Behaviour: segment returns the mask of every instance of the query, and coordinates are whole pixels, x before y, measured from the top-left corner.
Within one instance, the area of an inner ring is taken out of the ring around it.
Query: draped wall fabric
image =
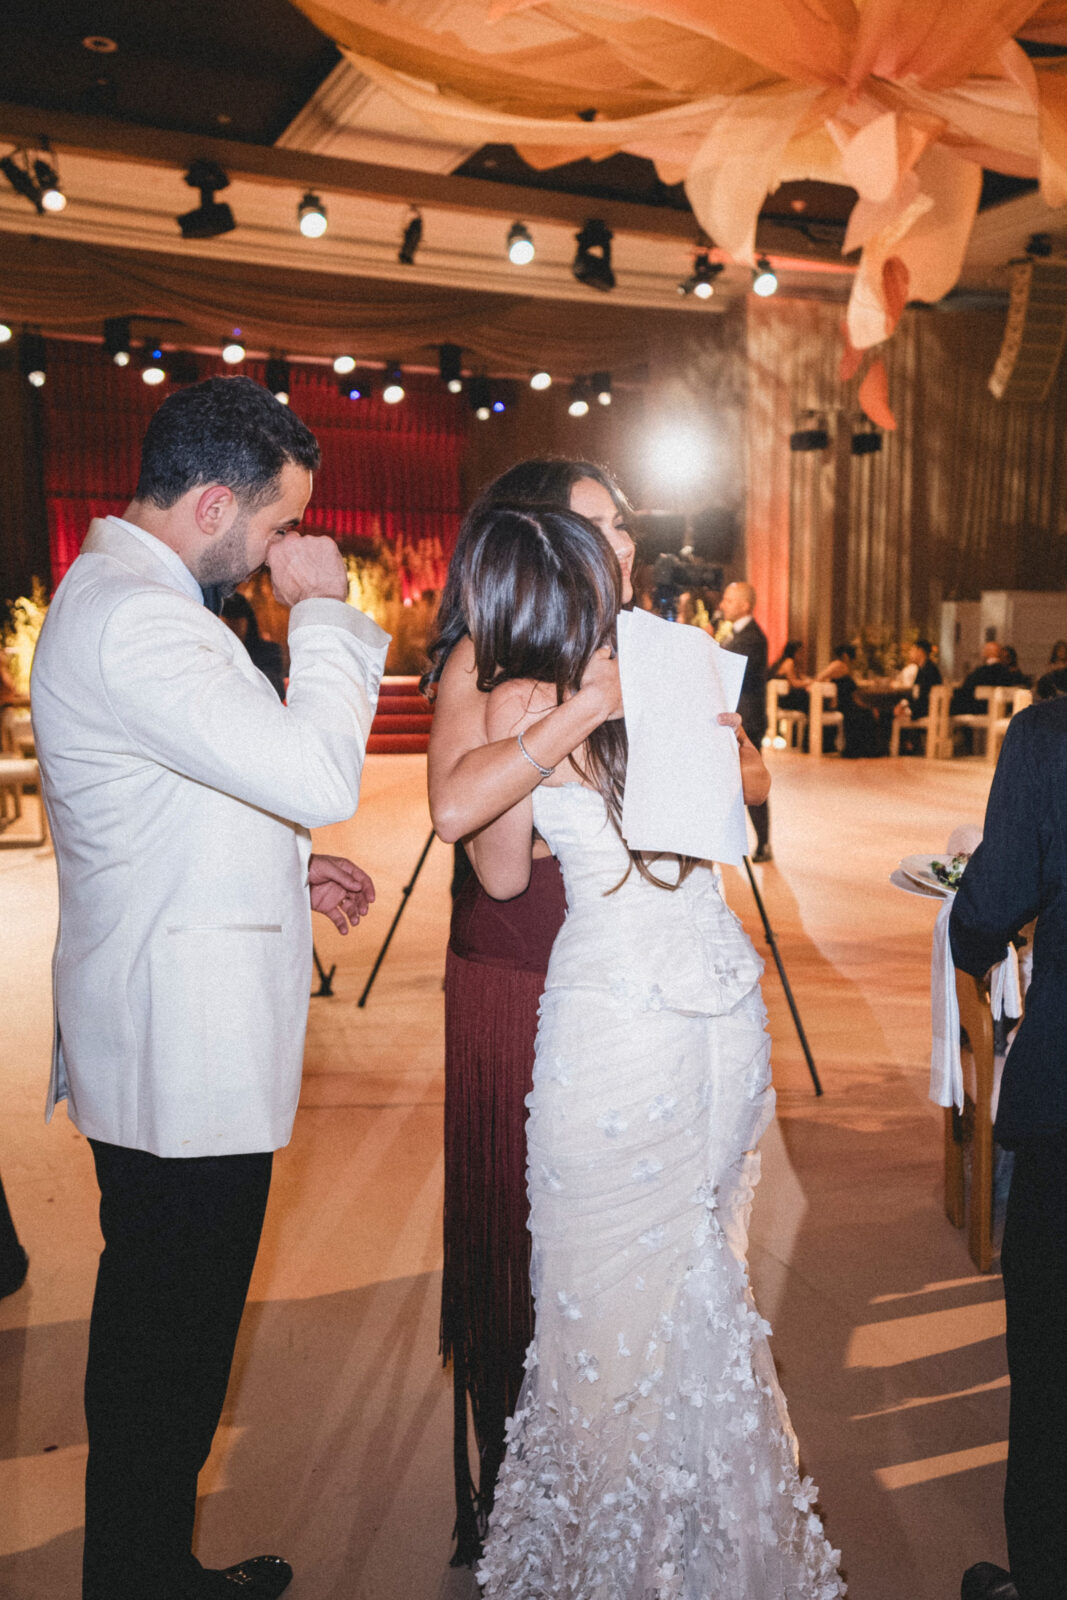
[[[304,525],[339,539],[382,539],[392,546],[398,559],[404,596],[441,586],[461,514],[460,468],[468,425],[466,407],[437,383],[414,375],[406,380],[407,397],[402,405],[388,406],[377,395],[354,403],[341,396],[333,377],[322,369],[292,367],[292,409],[316,432],[324,456]],[[51,547],[51,581],[58,582],[77,554],[91,517],[121,512],[128,503],[137,479],[142,436],[153,412],[171,388],[169,384],[152,391],[139,381],[135,368],[116,369],[100,346],[50,339],[47,383],[43,391],[44,479]],[[248,361],[241,370],[262,382],[261,363]],[[221,363],[202,362],[202,377],[224,369]]]
[[[543,363],[560,379],[607,369],[620,375],[667,354],[692,334],[693,317],[682,312],[637,310],[597,299],[566,301],[307,272],[191,255],[112,249],[39,237],[0,233],[0,277],[5,317],[58,332],[97,334],[103,318],[122,315],[174,321],[174,342],[212,344],[238,319],[249,348],[334,357],[342,331],[356,340],[355,356],[382,361],[413,360],[436,365],[436,344],[446,340],[463,346],[471,362],[497,372],[531,371]]]
[[[865,349],[889,337],[907,298],[935,302],[956,282],[979,199],[982,166],[1040,179],[1044,197],[1053,206],[1067,202],[1067,67],[1061,60],[1030,60],[1014,36],[1067,45],[1067,17],[1061,4],[1010,0],[818,0],[614,0],[610,7],[569,0],[453,0],[440,27],[417,23],[374,0],[294,0],[361,70],[445,137],[462,144],[512,143],[540,167],[621,149],[653,159],[666,182],[684,177],[694,211],[713,240],[736,259],[753,260],[757,216],[766,195],[787,179],[807,178],[854,186],[858,194],[844,247],[863,251],[847,314],[852,345]]]
[[[1064,498],[1067,439],[1067,379],[1061,377],[1044,407],[996,402],[985,387],[1004,330],[1001,313],[907,311],[886,356],[900,423],[876,454],[852,455],[852,431],[862,426],[854,383],[840,385],[834,343],[841,312],[833,307],[780,300],[776,305],[749,305],[747,338],[749,356],[747,541],[748,575],[764,598],[761,610],[773,653],[788,635],[805,639],[812,667],[824,665],[829,646],[868,627],[900,640],[912,628],[936,628],[941,599],[977,599],[983,589],[1067,587],[1067,509]],[[787,436],[809,410],[819,413],[832,438],[826,452],[790,453]]]

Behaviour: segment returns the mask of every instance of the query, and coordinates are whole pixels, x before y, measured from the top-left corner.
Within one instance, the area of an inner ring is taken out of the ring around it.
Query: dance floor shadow
[[[447,1433],[451,1420],[451,1388],[435,1356],[441,1278],[435,1272],[376,1284],[346,1293],[249,1305],[243,1324],[230,1394],[211,1461],[201,1479],[197,1549],[207,1565],[222,1565],[258,1551],[280,1552],[294,1563],[293,1600],[381,1600],[382,1595],[429,1597],[446,1591],[452,1509]],[[83,1471],[85,1446],[80,1394],[87,1334],[86,1324],[71,1322],[0,1334],[0,1369],[12,1385],[24,1368],[53,1375],[48,1405],[38,1383],[32,1412],[23,1414],[21,1439],[5,1438],[1,1465],[36,1478],[40,1454],[63,1452],[74,1472]],[[74,1600],[79,1591],[81,1528],[54,1529],[38,1541],[20,1522],[17,1502],[0,1512],[0,1524],[7,1524],[0,1566],[0,1595],[11,1600]],[[435,1549],[425,1534],[435,1521],[442,1532]]]

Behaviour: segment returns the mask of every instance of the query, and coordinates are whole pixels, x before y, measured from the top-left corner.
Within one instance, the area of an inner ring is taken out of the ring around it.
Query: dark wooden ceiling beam
[[[627,202],[601,199],[480,179],[439,174],[147,127],[104,118],[0,103],[0,137],[17,146],[38,144],[46,135],[58,157],[68,154],[183,171],[196,159],[214,160],[232,179],[470,214],[580,226],[590,217],[600,218],[616,233],[696,244],[702,232],[692,213]]]

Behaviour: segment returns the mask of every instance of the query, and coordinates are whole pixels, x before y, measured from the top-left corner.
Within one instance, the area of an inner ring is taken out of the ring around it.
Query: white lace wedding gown
[[[769,1327],[754,1308],[746,1272],[747,1222],[759,1158],[754,1149],[774,1111],[764,1011],[758,984],[763,965],[719,893],[714,869],[700,866],[675,893],[650,885],[636,872],[612,895],[630,860],[596,791],[572,784],[534,791],[534,824],[562,863],[569,913],[553,950],[542,1004],[527,1132],[536,1327],[478,1576],[488,1600],[831,1600],[845,1592],[813,1505],[817,1490],[798,1476],[795,1442],[766,1341]]]

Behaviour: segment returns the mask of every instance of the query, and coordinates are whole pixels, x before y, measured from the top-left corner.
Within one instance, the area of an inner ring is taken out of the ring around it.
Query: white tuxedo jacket
[[[310,981],[309,829],[353,814],[389,637],[368,618],[340,601],[312,598],[293,607],[290,622],[291,679],[286,707],[229,629],[186,591],[173,566],[114,519],[93,522],[81,553],[57,590],[38,643],[32,677],[32,716],[59,873],[60,923],[53,965],[56,1029],[47,1116],[64,1097],[75,1125],[88,1137],[169,1157],[272,1151],[289,1140],[299,1093]]]

